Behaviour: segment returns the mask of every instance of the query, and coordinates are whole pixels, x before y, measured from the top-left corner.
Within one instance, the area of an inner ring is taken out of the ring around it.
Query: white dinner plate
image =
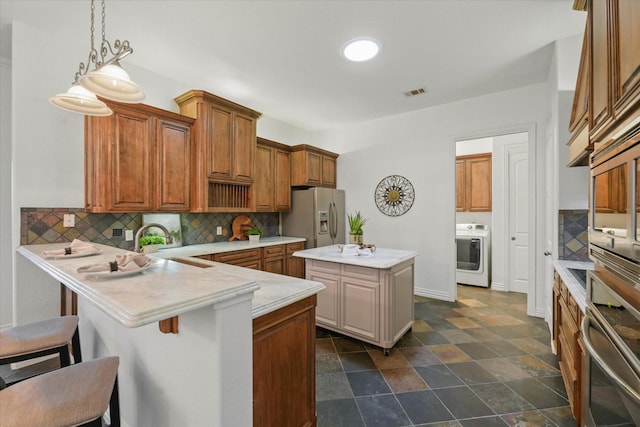
[[[117,271],[113,272],[109,271],[89,272],[85,273],[87,278],[94,279],[102,279],[121,278],[134,275],[141,273],[154,266],[155,262],[148,265],[134,270],[124,271]]]

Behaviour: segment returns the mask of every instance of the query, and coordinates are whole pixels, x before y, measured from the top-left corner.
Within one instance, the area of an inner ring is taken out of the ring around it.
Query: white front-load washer
[[[457,260],[456,277],[456,282],[460,284],[465,284],[485,287],[489,287],[490,283],[490,235],[488,226],[481,224],[456,224],[456,231]]]

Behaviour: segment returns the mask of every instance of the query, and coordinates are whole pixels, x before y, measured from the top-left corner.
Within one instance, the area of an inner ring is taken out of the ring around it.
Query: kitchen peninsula
[[[136,274],[102,278],[96,275],[77,273],[82,265],[107,263],[127,251],[98,244],[101,253],[87,257],[47,259],[42,252],[64,248],[68,243],[21,246],[16,252],[78,295],[77,311],[80,318],[80,332],[83,355],[87,360],[109,355],[120,356],[119,378],[121,419],[124,426],[251,426],[260,417],[261,405],[270,405],[279,393],[287,392],[286,387],[272,388],[278,375],[268,372],[269,362],[279,355],[287,356],[286,352],[260,353],[267,345],[267,340],[273,336],[282,341],[282,330],[288,330],[305,340],[304,346],[295,341],[297,359],[303,358],[295,367],[297,374],[310,365],[313,372],[296,379],[299,384],[307,384],[306,390],[315,388],[313,371],[315,326],[313,320],[316,294],[324,288],[321,283],[194,258],[176,249],[172,260],[151,256],[154,266]],[[159,331],[155,323],[177,316],[179,332],[167,334]],[[307,393],[299,399],[313,397],[301,415],[315,418],[315,398]],[[287,359],[284,364],[295,363]]]
[[[327,288],[318,295],[318,303],[316,311],[316,324],[321,327],[338,332],[383,348],[387,356],[391,347],[412,327],[414,318],[414,262],[417,252],[397,249],[377,248],[372,254],[368,250],[361,255],[346,255],[341,252],[341,245],[333,245],[294,252],[293,256],[305,258],[306,279],[323,283]]]

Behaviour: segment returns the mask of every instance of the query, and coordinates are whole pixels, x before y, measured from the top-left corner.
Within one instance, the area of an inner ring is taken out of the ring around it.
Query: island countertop
[[[294,252],[293,256],[309,259],[345,264],[381,269],[387,269],[418,256],[418,252],[405,250],[384,248],[376,248],[372,255],[368,256],[362,256],[342,255],[340,249],[340,245],[327,246],[299,251]]]
[[[200,267],[148,255],[156,262],[151,268],[136,274],[123,277],[112,277],[98,278],[93,275],[77,272],[78,267],[89,264],[106,263],[114,260],[116,255],[124,254],[129,251],[94,243],[102,252],[91,256],[74,258],[48,259],[42,252],[67,247],[69,243],[20,246],[17,251],[37,266],[126,327],[133,328],[151,323],[243,295],[253,293],[252,308],[253,319],[316,293],[325,288],[321,283],[233,266],[199,259],[195,259]]]

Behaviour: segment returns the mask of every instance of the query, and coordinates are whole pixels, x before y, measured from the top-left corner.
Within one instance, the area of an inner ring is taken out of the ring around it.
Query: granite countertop
[[[586,306],[586,291],[585,286],[569,269],[580,270],[593,270],[593,262],[589,261],[578,261],[554,260],[553,263],[557,272],[583,313],[585,312]]]
[[[367,267],[381,269],[385,269],[390,268],[405,261],[410,260],[418,256],[417,252],[413,251],[383,248],[376,248],[375,252],[370,256],[348,256],[342,255],[339,246],[341,245],[326,246],[293,252],[293,256],[309,259]]]
[[[94,243],[102,251],[96,255],[74,258],[50,259],[43,256],[42,252],[67,247],[69,243],[48,244],[20,246],[17,251],[53,277],[121,323],[125,327],[137,327],[241,296],[253,294],[252,305],[252,317],[255,318],[317,293],[325,288],[321,283],[218,263],[195,258],[181,257],[202,266],[207,265],[211,268],[203,268],[149,255],[156,262],[153,266],[142,272],[122,277],[96,277],[90,274],[77,272],[78,267],[89,264],[106,263],[115,259],[115,255],[124,254],[129,251]]]
[[[261,238],[259,241],[254,243],[247,240],[228,242],[219,242],[204,244],[198,244],[166,249],[162,249],[152,255],[156,257],[168,259],[178,257],[190,257],[202,255],[221,253],[270,246],[307,241],[305,238],[279,236],[273,237]]]

